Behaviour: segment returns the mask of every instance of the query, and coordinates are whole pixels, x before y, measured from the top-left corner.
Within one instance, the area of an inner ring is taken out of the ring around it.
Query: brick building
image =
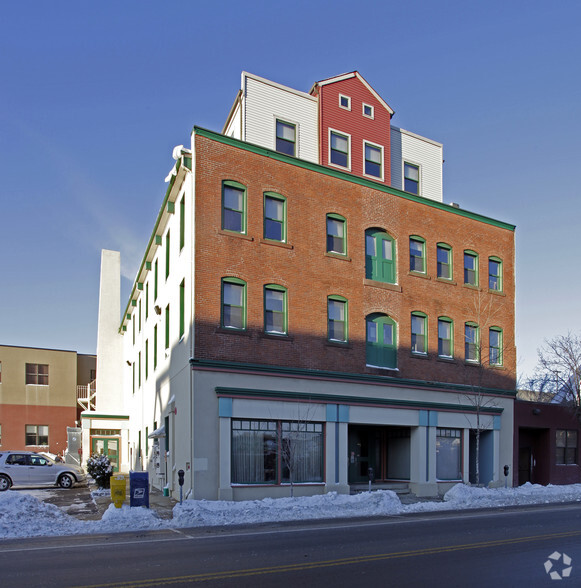
[[[0,450],[23,450],[44,451],[62,455],[67,447],[67,427],[77,427],[80,412],[80,408],[77,401],[79,388],[86,389],[96,376],[96,356],[79,354],[73,351],[8,346],[2,345],[0,349]]]
[[[514,307],[514,226],[442,202],[442,145],[391,125],[392,110],[357,72],[316,83],[306,94],[243,72],[242,86],[221,134],[194,127],[191,149],[174,149],[177,162],[122,320],[125,409],[130,417],[129,449],[133,467],[149,468],[155,484],[177,490],[177,470],[185,469],[185,489],[195,498],[235,500],[288,495],[291,480],[296,493],[346,492],[367,480],[370,467],[376,484],[403,484],[419,495],[437,495],[458,481],[470,481],[475,469],[475,430],[480,430],[480,482],[502,484],[502,465],[512,465],[513,411],[515,388]]]

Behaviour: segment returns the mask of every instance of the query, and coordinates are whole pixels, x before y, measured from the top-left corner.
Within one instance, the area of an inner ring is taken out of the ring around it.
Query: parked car
[[[57,485],[63,488],[71,488],[74,484],[86,482],[86,474],[80,466],[63,463],[57,463],[47,456],[28,451],[0,451],[0,491],[4,491],[13,486],[26,486]]]

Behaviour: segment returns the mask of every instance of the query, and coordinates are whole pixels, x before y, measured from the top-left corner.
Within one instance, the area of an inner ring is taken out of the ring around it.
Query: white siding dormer
[[[296,157],[318,164],[318,99],[312,96],[247,73],[243,71],[242,78],[242,140],[276,151],[276,119],[295,125],[296,131]]]
[[[443,201],[443,175],[442,171],[443,165],[443,146],[439,143],[397,127],[391,126],[391,186],[404,191],[404,163],[408,162],[419,167],[420,174],[419,183],[419,196],[441,202]]]

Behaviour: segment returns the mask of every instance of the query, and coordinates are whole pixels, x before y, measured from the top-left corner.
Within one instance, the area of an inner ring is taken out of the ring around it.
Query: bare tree
[[[538,362],[535,374],[530,381],[531,386],[539,392],[553,395],[552,401],[571,406],[574,410],[577,417],[581,419],[581,335],[568,332],[567,335],[561,335],[549,340],[545,339],[544,344],[538,351]]]
[[[486,383],[486,377],[490,366],[500,365],[504,364],[504,356],[509,347],[503,337],[499,335],[499,339],[493,344],[490,340],[488,347],[484,347],[482,333],[488,331],[490,336],[490,328],[497,325],[499,316],[503,309],[504,301],[499,302],[497,298],[485,294],[480,289],[474,295],[474,322],[467,322],[464,335],[466,366],[466,382],[470,389],[469,393],[462,395],[461,402],[470,405],[476,420],[475,427],[471,421],[471,427],[475,437],[475,483],[480,486],[480,448],[481,434],[485,431],[490,429],[493,422],[493,416],[490,409],[496,408],[498,404],[494,397],[490,396]]]

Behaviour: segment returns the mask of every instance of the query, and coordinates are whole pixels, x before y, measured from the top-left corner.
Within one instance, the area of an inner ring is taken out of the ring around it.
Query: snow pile
[[[401,502],[393,491],[381,490],[370,493],[362,493],[354,496],[340,495],[334,492],[310,497],[273,499],[269,498],[258,500],[239,502],[215,501],[186,501],[174,507],[172,526],[181,528],[188,527],[226,525],[283,521],[305,520],[398,514],[402,508]]]
[[[387,490],[367,492],[352,496],[333,493],[309,497],[254,500],[241,502],[189,500],[175,506],[173,510],[173,521],[159,519],[156,512],[142,507],[132,508],[126,504],[117,510],[112,503],[99,521],[81,521],[65,513],[56,506],[43,502],[36,497],[41,495],[38,491],[26,492],[8,491],[0,493],[0,538],[16,538],[40,536],[127,532],[147,530],[259,523],[300,520],[380,516],[432,511],[503,507],[518,505],[570,502],[581,502],[581,484],[565,486],[545,486],[526,484],[518,488],[494,489],[473,487],[457,484],[444,495],[444,502],[420,502],[403,506],[396,494]]]
[[[0,538],[16,538],[55,535],[67,535],[91,532],[84,522],[66,514],[54,505],[42,502],[32,495],[13,491],[0,492]]]
[[[163,521],[159,519],[155,511],[142,507],[131,507],[124,503],[121,508],[117,508],[111,503],[103,515],[101,521],[94,521],[90,533],[110,533],[143,530],[151,530],[167,527],[167,521]]]
[[[453,509],[491,507],[549,503],[581,501],[581,484],[577,484],[565,486],[558,486],[552,485],[544,486],[528,483],[516,488],[499,488],[493,489],[478,487],[470,487],[462,484],[458,484],[452,488],[445,494],[444,499]]]

